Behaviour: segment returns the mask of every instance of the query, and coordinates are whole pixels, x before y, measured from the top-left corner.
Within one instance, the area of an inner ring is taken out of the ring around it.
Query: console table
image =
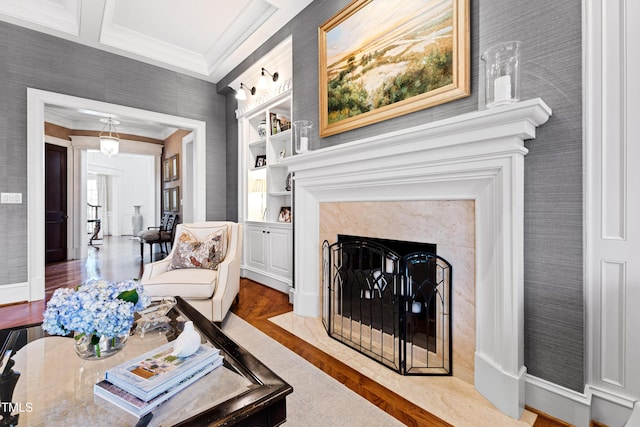
[[[19,417],[18,426],[43,425],[83,425],[102,426],[139,425],[276,426],[286,421],[286,396],[292,392],[293,388],[223,333],[218,327],[205,318],[181,298],[177,297],[177,304],[168,315],[172,320],[169,332],[147,332],[143,337],[132,335],[123,350],[109,358],[97,361],[84,361],[76,356],[71,338],[46,335],[39,325],[13,329],[22,331],[19,340],[21,347],[12,358],[15,362],[14,371],[21,373],[13,395],[14,411]],[[94,395],[93,385],[103,379],[107,369],[155,348],[176,338],[181,325],[190,319],[204,340],[221,349],[224,360],[223,367],[216,369],[158,407],[148,416],[139,420],[117,406]]]

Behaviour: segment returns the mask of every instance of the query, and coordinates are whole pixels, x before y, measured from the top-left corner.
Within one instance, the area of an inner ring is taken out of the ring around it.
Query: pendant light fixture
[[[106,124],[105,125],[99,135],[100,143],[100,151],[105,155],[109,157],[113,156],[118,154],[119,150],[119,135],[115,127],[116,124],[120,124],[120,122],[116,121],[110,117],[106,118],[100,119],[101,122]]]

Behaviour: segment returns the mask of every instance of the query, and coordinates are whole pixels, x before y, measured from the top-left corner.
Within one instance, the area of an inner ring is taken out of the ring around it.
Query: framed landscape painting
[[[320,136],[325,137],[461,98],[470,95],[469,12],[469,0],[355,0],[319,28],[319,64]]]

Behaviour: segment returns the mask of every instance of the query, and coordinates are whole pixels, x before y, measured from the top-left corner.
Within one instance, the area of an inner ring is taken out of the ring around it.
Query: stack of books
[[[223,359],[220,350],[203,344],[193,355],[182,358],[170,355],[173,351],[173,341],[158,348],[106,371],[105,379],[94,385],[94,394],[114,404],[140,418],[183,389],[223,364]]]

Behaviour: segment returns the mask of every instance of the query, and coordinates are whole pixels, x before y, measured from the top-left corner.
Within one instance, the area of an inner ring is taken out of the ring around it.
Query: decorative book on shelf
[[[106,371],[105,379],[112,384],[145,401],[150,400],[173,387],[211,363],[222,360],[219,349],[204,344],[192,355],[185,357],[179,357],[171,355],[174,349],[174,342],[170,342],[160,347],[136,358],[121,364]]]
[[[103,380],[94,385],[94,394],[121,408],[139,418],[142,417],[167,400],[185,388],[206,375],[213,370],[222,365],[224,359],[220,356],[212,362],[206,365],[199,370],[184,379],[172,387],[147,401],[140,398],[105,380]]]

